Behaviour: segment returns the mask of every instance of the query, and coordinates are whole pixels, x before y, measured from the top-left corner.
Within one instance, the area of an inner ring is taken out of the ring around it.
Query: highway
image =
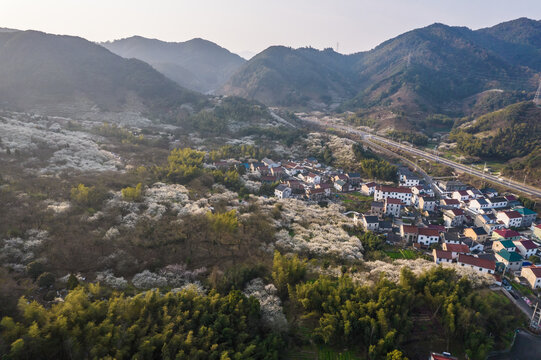
[[[430,152],[424,151],[410,145],[406,145],[389,139],[350,127],[336,124],[331,124],[319,120],[303,118],[302,120],[325,127],[332,127],[350,133],[356,134],[362,137],[362,139],[368,143],[377,145],[377,143],[384,144],[392,148],[398,149],[411,154],[433,161],[441,163],[461,172],[478,177],[482,178],[486,180],[500,185],[512,190],[526,194],[535,198],[541,198],[541,189],[504,178],[495,176],[469,166],[441,157],[436,154]]]

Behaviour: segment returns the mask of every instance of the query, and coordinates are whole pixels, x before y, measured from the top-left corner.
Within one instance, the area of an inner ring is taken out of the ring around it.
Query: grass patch
[[[418,254],[415,251],[407,249],[401,249],[397,251],[384,251],[386,255],[390,257],[392,259],[403,259],[412,260],[418,258]]]
[[[511,286],[520,293],[524,295],[533,295],[533,291],[527,286],[522,285],[522,284],[511,281]]]

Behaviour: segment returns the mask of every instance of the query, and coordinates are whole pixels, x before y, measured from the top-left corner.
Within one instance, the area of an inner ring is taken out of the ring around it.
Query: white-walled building
[[[382,185],[376,187],[374,194],[374,200],[379,201],[384,200],[388,198],[392,198],[401,200],[406,206],[410,206],[412,198],[412,193],[410,189],[405,187],[397,187]]]

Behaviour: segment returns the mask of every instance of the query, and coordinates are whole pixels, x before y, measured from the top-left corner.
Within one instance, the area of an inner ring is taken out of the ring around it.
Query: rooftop
[[[541,278],[541,266],[537,266],[534,265],[526,267],[526,268],[531,270],[536,277],[537,278]]]
[[[501,229],[503,230],[498,229],[496,230],[495,230],[492,232],[504,238],[508,238],[517,237],[521,235],[516,231],[507,229]]]
[[[501,250],[497,252],[498,255],[509,262],[516,262],[521,261],[523,260],[521,256],[518,253],[514,252],[509,252],[509,251],[505,249],[501,249]]]
[[[452,259],[452,252],[443,250],[434,249],[434,253],[436,257],[436,258],[443,259]]]
[[[514,241],[508,240],[500,240],[502,241],[498,241],[502,244],[503,247],[507,249],[511,248],[515,248],[517,246],[512,242]]]
[[[482,259],[474,256],[462,254],[459,254],[458,258],[458,262],[483,268],[493,270],[495,270],[495,262],[490,260]]]
[[[446,250],[449,251],[459,253],[469,253],[470,251],[469,247],[467,245],[461,244],[448,243],[444,243]]]
[[[418,229],[418,233],[419,235],[430,236],[434,236],[439,237],[439,233],[437,229],[421,228]]]

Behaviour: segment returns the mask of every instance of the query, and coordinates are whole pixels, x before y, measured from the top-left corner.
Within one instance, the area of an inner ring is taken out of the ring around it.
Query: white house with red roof
[[[417,243],[421,244],[425,246],[430,246],[431,244],[435,244],[439,242],[440,237],[439,236],[439,231],[436,229],[422,228],[418,228],[418,232]]]
[[[534,242],[530,240],[526,239],[520,239],[522,240],[517,240],[513,241],[513,242],[516,247],[516,251],[520,253],[525,259],[527,259],[531,256],[536,254],[537,253],[538,245]]]
[[[471,199],[469,193],[465,190],[458,190],[453,192],[451,197],[461,202]]]
[[[460,201],[459,201],[455,199],[441,199],[440,201],[440,205],[445,207],[452,208],[460,208]]]
[[[382,185],[376,187],[374,194],[374,200],[379,201],[384,200],[388,198],[392,198],[401,200],[406,206],[410,206],[412,198],[412,193],[410,189],[406,187],[397,187]]]
[[[532,289],[534,289],[541,288],[541,266],[536,266],[532,265],[532,266],[523,267],[521,271],[521,276],[525,278],[526,278]]]
[[[474,256],[463,254],[459,254],[457,261],[457,264],[462,267],[471,268],[477,271],[484,273],[494,274],[496,265],[494,261],[480,258]]]
[[[389,216],[398,217],[400,216],[401,206],[402,208],[403,204],[401,200],[392,198],[388,198],[384,200],[384,209],[385,215]]]
[[[400,234],[402,238],[403,239],[407,242],[416,242],[418,237],[418,227],[414,225],[412,225],[402,224],[400,228]]]
[[[442,243],[442,248],[444,251],[451,252],[452,256],[452,259],[456,259],[459,255],[460,254],[470,254],[470,249],[467,245],[463,244],[447,243]]]
[[[506,228],[516,227],[520,227],[522,223],[522,216],[519,212],[515,211],[501,211],[496,214],[498,220],[501,220],[504,224]]]
[[[452,257],[452,252],[443,250],[435,249],[433,249],[433,255],[434,261],[436,264],[445,263],[452,263],[454,259],[453,255]]]
[[[363,184],[361,188],[361,192],[365,195],[369,196],[374,194],[377,184],[374,182],[369,182],[364,184]]]
[[[448,209],[443,211],[443,217],[444,223],[446,227],[458,227],[463,225],[465,220],[465,214],[463,210],[461,209],[456,209],[452,208],[454,209]]]

